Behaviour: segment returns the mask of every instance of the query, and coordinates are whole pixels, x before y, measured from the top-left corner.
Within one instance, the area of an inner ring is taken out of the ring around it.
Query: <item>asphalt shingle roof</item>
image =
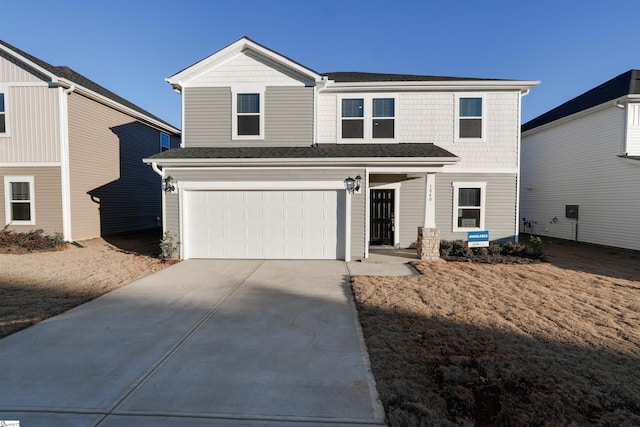
[[[640,70],[632,69],[580,95],[529,121],[522,126],[522,132],[526,131],[560,119],[587,109],[629,94],[640,94]]]
[[[409,144],[321,144],[316,147],[193,147],[172,149],[155,155],[149,158],[154,160],[183,159],[307,159],[338,158],[453,158],[457,157],[448,151],[431,143],[411,143]]]
[[[168,126],[174,128],[174,126],[158,117],[96,83],[70,68],[66,66],[54,66],[21,50],[0,39],[0,44],[19,54],[59,78],[62,78],[88,89],[141,114],[147,116]]]
[[[333,80],[338,83],[347,82],[355,83],[368,82],[400,82],[423,81],[503,81],[500,79],[491,79],[479,78],[461,77],[439,76],[404,74],[367,73],[365,72],[330,72],[328,73],[323,73],[331,80]]]

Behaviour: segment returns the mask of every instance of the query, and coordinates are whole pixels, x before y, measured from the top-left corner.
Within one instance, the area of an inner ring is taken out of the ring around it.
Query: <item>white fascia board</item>
[[[239,40],[196,63],[164,80],[176,88],[180,88],[188,86],[189,82],[203,73],[226,62],[236,55],[248,49],[252,50],[278,63],[303,75],[308,76],[315,81],[321,81],[323,77],[312,70],[301,65],[275,52],[257,44],[249,39],[243,37]]]
[[[183,166],[199,166],[210,165],[229,166],[234,165],[239,167],[244,166],[273,166],[320,165],[381,166],[396,167],[409,167],[440,166],[457,163],[460,159],[456,157],[438,158],[425,158],[415,157],[405,160],[390,160],[387,158],[327,158],[319,159],[299,158],[265,159],[261,158],[251,159],[239,159],[235,158],[227,159],[213,159],[209,158],[197,159],[153,159],[147,158],[142,161],[147,164],[154,163],[162,167]]]
[[[387,90],[392,91],[399,90],[444,90],[448,91],[463,90],[467,91],[502,90],[518,90],[522,92],[526,92],[541,83],[538,81],[456,81],[452,82],[446,81],[422,81],[418,82],[414,81],[402,82],[346,82],[336,83],[331,81],[320,91],[374,91]]]
[[[180,130],[172,126],[170,126],[130,108],[123,105],[113,100],[84,87],[72,81],[65,79],[60,79],[59,82],[63,87],[68,88],[75,85],[75,92],[78,92],[90,98],[103,104],[107,105],[128,115],[138,118],[163,130],[179,135],[182,134]]]
[[[7,47],[1,44],[0,45],[0,50],[2,50],[14,57],[20,61],[26,64],[30,67],[47,76],[50,77],[52,82],[58,82],[58,77],[54,74],[35,63],[30,60]]]

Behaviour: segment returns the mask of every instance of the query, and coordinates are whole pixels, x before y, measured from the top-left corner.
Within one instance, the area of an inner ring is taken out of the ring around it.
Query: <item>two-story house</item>
[[[640,70],[629,70],[525,123],[522,128],[521,230],[533,234],[630,249],[640,250],[640,198],[637,193],[640,182]]]
[[[140,159],[179,145],[180,133],[178,129],[67,67],[51,65],[5,42],[0,41],[0,201],[4,206],[0,210],[0,228],[7,226],[16,231],[42,229],[48,234],[61,233],[66,241],[79,240],[133,230],[159,227],[161,218],[161,180]]]
[[[466,239],[468,231],[487,230],[492,240],[515,240],[517,229],[521,97],[539,82],[524,81],[345,72],[319,73],[245,37],[166,79],[182,95],[183,119],[182,147],[144,159],[165,179],[164,226],[181,241],[181,258],[276,258],[359,259],[368,257],[370,247],[417,247],[423,259],[438,257],[438,239]]]

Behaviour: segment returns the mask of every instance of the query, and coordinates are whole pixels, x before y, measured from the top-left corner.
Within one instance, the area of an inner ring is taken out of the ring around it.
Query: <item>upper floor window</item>
[[[263,93],[250,93],[235,93],[233,110],[234,108],[233,139],[260,139],[264,137],[264,123],[263,113],[264,99]]]
[[[341,98],[341,104],[340,125],[341,131],[340,138],[345,139],[354,140],[391,139],[395,139],[395,98],[390,97],[384,98],[376,98],[369,96],[357,98]]]
[[[5,95],[4,93],[0,93],[0,134],[6,134],[7,132],[7,123],[6,112]]]
[[[33,176],[23,177],[25,176],[5,176],[5,218],[7,224],[22,225],[35,225],[34,182]]]
[[[457,96],[456,123],[456,140],[463,141],[482,141],[484,137],[484,133],[483,96]]]
[[[464,231],[484,230],[484,226],[486,190],[486,182],[453,182],[454,198],[454,205],[453,232]]]
[[[160,135],[160,152],[163,152],[168,150],[171,149],[170,137],[168,134],[161,132]]]

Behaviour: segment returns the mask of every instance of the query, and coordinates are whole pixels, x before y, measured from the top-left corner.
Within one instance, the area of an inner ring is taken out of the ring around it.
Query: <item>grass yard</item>
[[[585,425],[640,426],[640,253],[563,242],[547,243],[548,262],[519,265],[446,262],[415,264],[423,275],[411,277],[354,277],[352,285],[377,384],[390,426],[580,426]]]

